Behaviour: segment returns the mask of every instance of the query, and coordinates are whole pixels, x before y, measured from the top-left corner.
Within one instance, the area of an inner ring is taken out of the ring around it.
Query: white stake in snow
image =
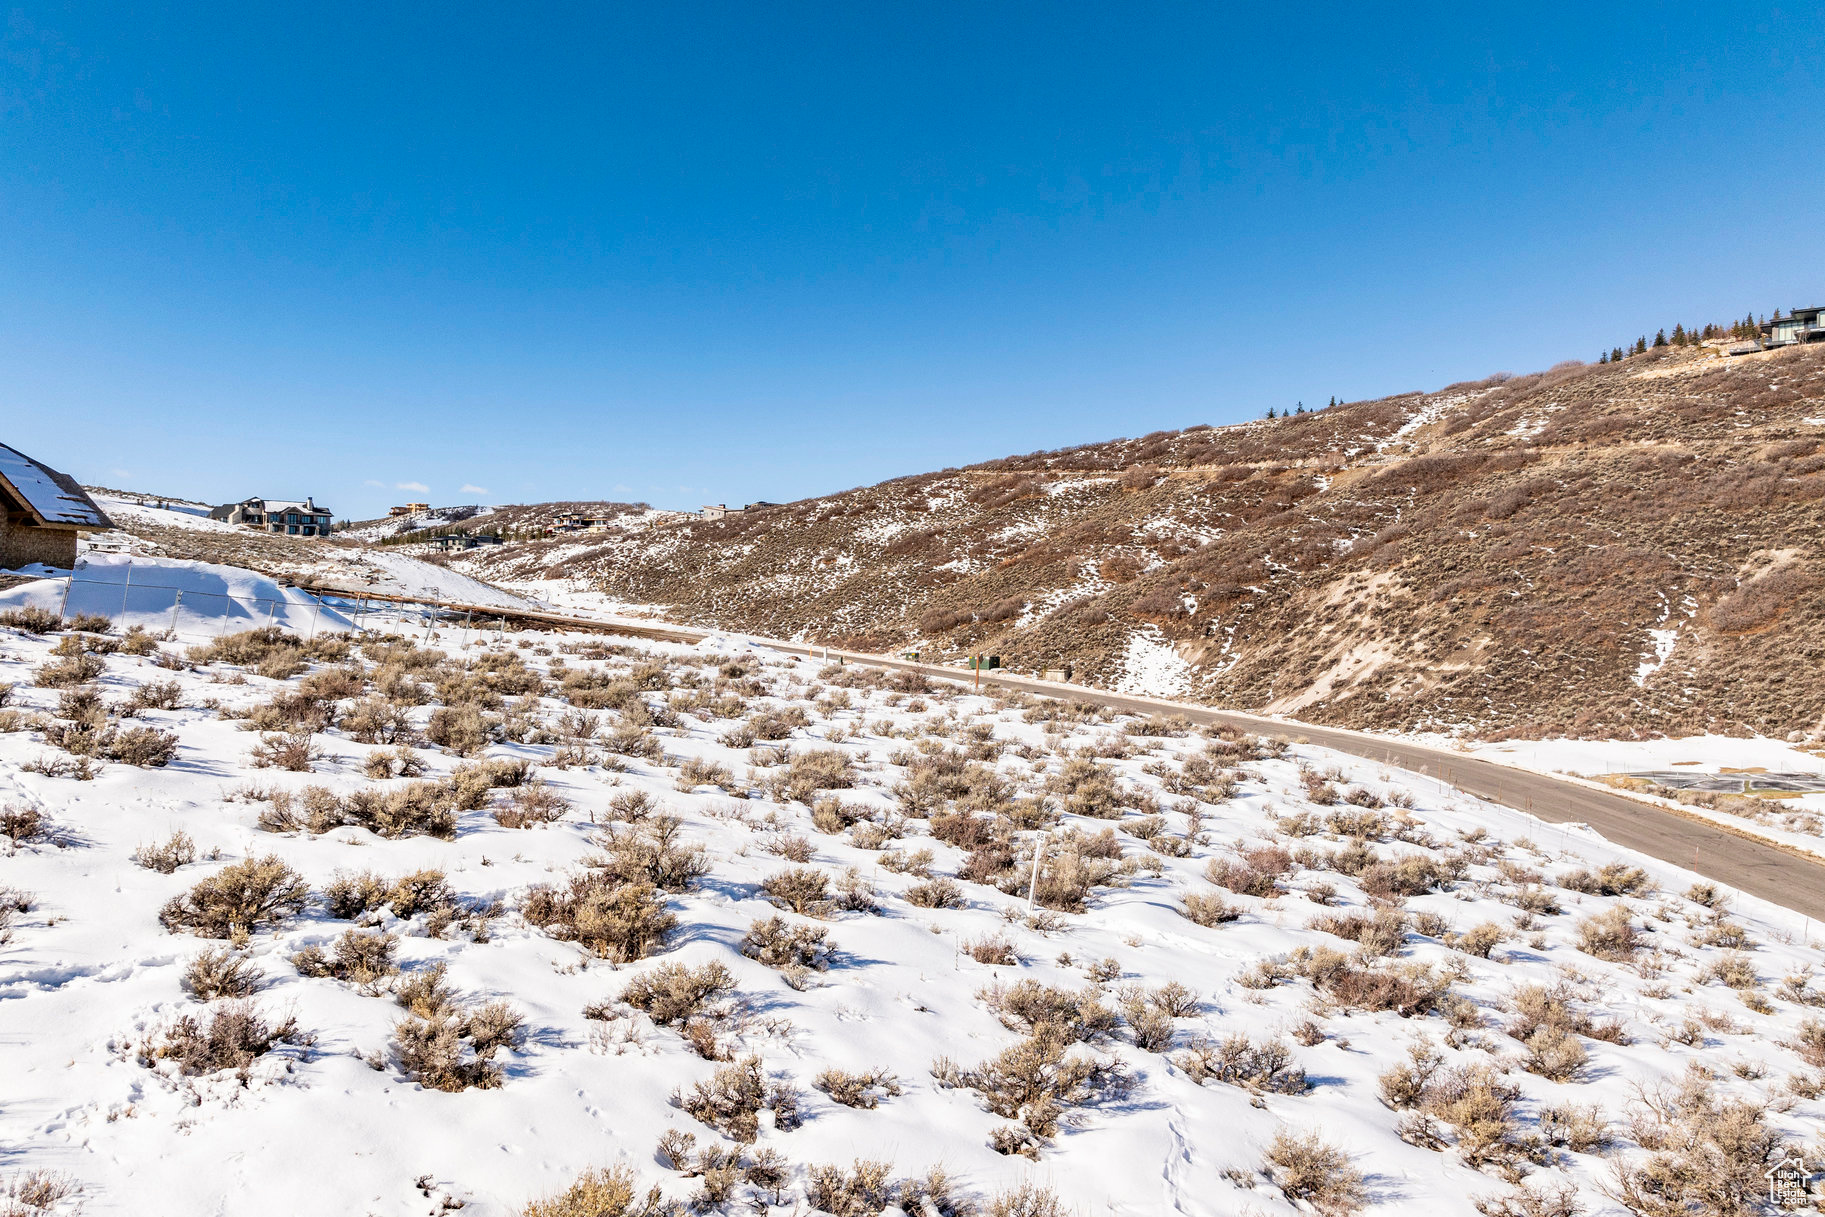
[[[1030,881],[1027,908],[1029,914],[1033,913],[1037,884],[1044,855],[1051,835],[1051,829],[1040,830],[1036,844],[1034,863]]]

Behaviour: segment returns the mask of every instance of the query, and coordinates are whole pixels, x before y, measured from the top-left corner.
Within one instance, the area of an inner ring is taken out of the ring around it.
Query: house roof
[[[113,528],[112,523],[74,480],[7,446],[0,444],[0,487],[43,525],[99,529]]]

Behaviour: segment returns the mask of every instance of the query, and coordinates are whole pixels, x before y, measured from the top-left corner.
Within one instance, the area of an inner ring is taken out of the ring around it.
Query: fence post
[[[74,581],[74,571],[66,580],[66,585],[58,613],[60,621],[67,615],[67,607]]]
[[[307,637],[307,642],[314,640],[314,636],[318,623],[322,609],[321,601],[319,601],[315,607],[313,614],[313,618],[309,633]]]
[[[175,594],[170,631],[172,637],[176,638],[179,613],[182,602],[183,591],[179,588]]]
[[[130,593],[131,579],[131,559],[126,565],[125,576],[123,587],[123,596],[121,614],[124,619],[127,610],[128,598]]]

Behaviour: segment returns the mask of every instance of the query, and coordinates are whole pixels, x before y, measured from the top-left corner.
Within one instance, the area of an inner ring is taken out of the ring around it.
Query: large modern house
[[[1777,347],[1806,342],[1825,341],[1825,306],[1795,309],[1787,316],[1761,323],[1762,343],[1763,347]]]
[[[78,537],[81,532],[107,530],[114,526],[74,480],[5,445],[0,445],[0,569],[16,569],[36,563],[65,570],[75,567]]]
[[[209,513],[211,519],[257,528],[266,532],[309,537],[330,535],[332,531],[332,514],[328,509],[317,506],[309,496],[303,501],[268,500],[256,497],[214,508]]]

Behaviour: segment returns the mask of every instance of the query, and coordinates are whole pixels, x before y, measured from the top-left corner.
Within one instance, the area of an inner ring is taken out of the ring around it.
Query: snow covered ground
[[[530,607],[528,600],[454,570],[388,549],[376,547],[362,551],[361,560],[378,569],[379,575],[370,590],[405,596],[421,596],[444,601],[505,607]]]
[[[1755,1186],[1780,1146],[1817,1153],[1825,1047],[1814,975],[1825,960],[1801,918],[1750,898],[1694,891],[1694,875],[1356,757],[1253,740],[792,658],[728,637],[694,647],[537,633],[441,636],[198,650],[116,634],[107,642],[0,628],[0,805],[15,841],[0,857],[11,926],[0,947],[0,1185],[44,1177],[76,1188],[51,1213],[514,1214],[593,1167],[613,1167],[713,1212],[837,1210],[816,1168],[878,1160],[894,1182],[950,1173],[949,1215],[1032,1184],[1081,1214],[1288,1214],[1313,1211],[1282,1137],[1315,1136],[1338,1152],[1326,1203],[1425,1214],[1471,1213],[1473,1198],[1564,1188],[1593,1216],[1627,1212],[1610,1194],[1663,1143],[1708,1185]],[[228,938],[204,937],[181,901],[201,881],[267,856],[296,872],[310,898]],[[235,1069],[208,1071],[222,1045],[199,1035],[232,1001],[199,998],[185,976],[212,949],[242,957],[258,974],[252,1009],[293,1033]],[[734,1155],[737,1170],[675,1171],[655,1149],[669,1130]],[[753,1055],[770,1094],[723,1086],[721,1116],[691,1098]],[[609,943],[660,906],[676,923],[622,963]],[[1025,901],[1039,829],[1050,828],[1037,910]],[[884,1072],[860,1107],[832,1071]],[[670,1009],[629,988],[673,966]],[[366,871],[392,890],[368,902],[345,880]],[[138,767],[159,751],[138,729],[176,738],[168,764]],[[1724,1137],[1729,1120],[1767,1127],[1766,1140]],[[482,1010],[499,999],[522,1020],[515,1030]],[[448,1000],[424,983],[442,966]]]

